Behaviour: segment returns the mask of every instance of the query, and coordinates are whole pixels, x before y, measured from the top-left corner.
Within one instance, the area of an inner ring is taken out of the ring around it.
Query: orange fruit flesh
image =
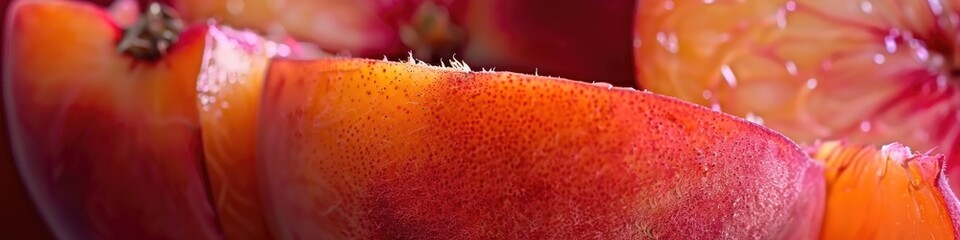
[[[960,151],[960,83],[955,75],[960,59],[960,40],[957,36],[959,5],[957,1],[833,0],[715,0],[697,1],[647,0],[638,2],[634,43],[638,77],[641,85],[650,90],[721,110],[735,115],[754,119],[802,144],[811,144],[818,139],[846,139],[854,143],[881,144],[900,142],[915,149],[926,150],[936,148],[953,160],[948,161],[948,176],[960,176]],[[951,186],[960,187],[959,180]]]
[[[826,165],[827,194],[825,215],[821,239],[955,239],[960,228],[957,199],[947,185],[942,169],[944,159],[943,155],[931,156],[911,153],[909,149],[899,144],[891,144],[879,149],[873,146],[856,145],[837,142],[829,142],[820,145],[812,154],[813,158],[818,159]]]
[[[262,85],[269,56],[278,55],[277,49],[285,46],[264,40],[255,34],[222,27],[211,27],[207,37],[208,46],[203,58],[203,64],[197,83],[199,113],[208,175],[210,182],[213,202],[224,230],[225,237],[229,239],[266,239],[270,238],[263,212],[255,161],[255,153],[256,115],[259,108]],[[282,49],[280,55],[284,54]]]
[[[469,238],[631,238],[644,237],[685,238],[752,237],[801,238],[819,231],[823,194],[822,169],[789,140],[762,127],[714,111],[649,93],[557,79],[508,73],[472,72],[456,69],[368,60],[342,59],[299,61],[276,59],[269,66],[260,114],[258,158],[268,216],[279,238],[434,238],[442,235]]]
[[[26,184],[34,201],[57,238],[122,239],[212,239],[220,236],[213,210],[208,201],[202,171],[202,150],[194,89],[204,45],[205,28],[192,28],[181,35],[179,42],[170,48],[167,56],[156,62],[146,62],[116,52],[121,30],[110,19],[109,14],[90,4],[65,1],[23,1],[14,10],[9,26],[5,61],[4,92],[14,152]]]

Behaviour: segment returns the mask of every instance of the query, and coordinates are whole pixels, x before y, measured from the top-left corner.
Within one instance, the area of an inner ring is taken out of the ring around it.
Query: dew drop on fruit
[[[926,2],[928,2],[932,13],[936,16],[938,16],[942,15],[943,11],[943,8],[940,0],[929,0]]]
[[[777,11],[776,18],[777,27],[780,29],[786,29],[787,24],[787,20],[786,16],[787,14],[787,10],[783,9],[781,9]]]
[[[860,5],[860,9],[865,13],[869,14],[872,13],[873,7],[872,3],[869,1],[862,1]]]
[[[873,58],[873,62],[879,65],[883,64],[885,61],[885,57],[883,54],[877,53],[879,54],[875,54]]]
[[[787,61],[785,64],[786,69],[788,74],[792,76],[796,76],[798,73],[798,71],[796,63],[792,61]]]
[[[791,12],[796,11],[796,6],[797,8],[796,2],[792,0],[785,2],[785,8],[786,10]]]
[[[764,119],[757,115],[751,112],[747,112],[744,118],[748,121],[761,125],[764,125]]]
[[[811,78],[806,81],[806,85],[807,89],[813,90],[814,89],[817,87],[818,83],[817,79],[813,78]]]
[[[723,65],[720,69],[722,77],[726,81],[727,85],[731,87],[731,88],[735,88],[737,84],[737,80],[735,75],[731,68],[727,65]]]
[[[702,97],[706,100],[711,100],[713,95],[712,91],[708,90],[704,90],[702,93]]]
[[[863,132],[868,132],[871,130],[872,126],[872,124],[868,121],[862,121],[859,126],[860,130]]]
[[[897,51],[897,45],[896,40],[897,36],[893,33],[898,30],[892,28],[891,33],[891,34],[884,37],[884,42],[886,51],[889,53],[893,53]]]

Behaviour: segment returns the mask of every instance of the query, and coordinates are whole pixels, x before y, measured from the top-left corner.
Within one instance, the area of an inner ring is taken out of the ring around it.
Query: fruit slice
[[[156,56],[150,47],[132,48],[140,58],[118,52],[118,42],[128,40],[105,12],[90,4],[64,1],[24,1],[13,12],[8,31],[8,51],[5,60],[4,92],[14,151],[28,189],[57,238],[125,239],[215,239],[220,235],[204,184],[202,147],[196,105],[195,82],[204,48],[205,27],[190,28],[180,36],[179,41],[168,48],[165,55],[153,62],[142,58]]]
[[[807,158],[801,149],[781,135],[739,119],[670,98],[637,91],[552,78],[507,73],[469,72],[465,64],[454,62],[454,69],[369,60],[341,59],[302,61],[275,59],[268,70],[260,117],[258,156],[269,216],[276,234],[283,239],[428,238],[595,238],[804,238],[819,231],[824,192],[822,167]]]
[[[900,142],[915,149],[926,150],[936,148],[948,156],[947,174],[956,190],[960,183],[960,63],[960,42],[958,38],[960,2],[939,0],[922,1],[864,0],[709,0],[699,1],[645,0],[639,2],[636,20],[636,59],[640,83],[651,90],[708,106],[715,106],[729,113],[758,120],[802,144],[809,144],[818,139],[846,139],[853,143],[876,144]]]
[[[263,80],[269,56],[284,56],[289,54],[288,46],[266,41],[254,34],[221,27],[209,29],[207,40],[208,46],[204,54],[201,71],[197,81],[198,103],[204,150],[214,204],[227,239],[269,239],[269,234],[263,212],[258,177],[256,173],[255,154],[256,116],[259,106]]]
[[[953,239],[960,235],[960,204],[949,187],[943,172],[944,156],[911,153],[909,148],[899,144],[888,144],[879,149],[873,146],[850,144],[839,142],[830,142],[819,145],[811,151],[812,157],[824,163],[826,167],[827,187],[827,196],[825,216],[821,239],[907,239],[919,237],[933,239]]]

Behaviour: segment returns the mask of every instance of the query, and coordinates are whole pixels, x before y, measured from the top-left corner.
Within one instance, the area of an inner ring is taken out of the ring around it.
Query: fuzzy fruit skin
[[[192,28],[186,31],[163,59],[156,62],[145,62],[117,52],[116,47],[122,33],[106,12],[86,3],[50,1],[23,2],[12,17],[8,53],[5,64],[4,93],[14,152],[29,191],[56,236],[63,239],[218,239],[220,235],[204,184],[202,149],[196,105],[195,83],[204,47],[205,28]]]
[[[909,148],[899,144],[891,144],[878,148],[874,146],[852,144],[834,141],[821,144],[810,149],[811,157],[820,161],[826,166],[827,198],[823,229],[819,239],[907,239],[919,237],[933,239],[954,239],[960,236],[960,204],[948,184],[944,172],[944,156],[939,154],[933,155],[912,153]]]
[[[269,57],[277,55],[281,56],[287,53],[276,53],[278,44],[269,42],[250,32],[240,31],[225,27],[211,27],[207,35],[207,48],[204,53],[201,72],[197,79],[197,108],[199,112],[206,165],[214,204],[224,231],[224,238],[229,239],[269,239],[270,235],[263,212],[260,189],[255,160],[256,142],[256,114],[259,108],[262,85]]]
[[[958,37],[960,2],[943,0],[915,1],[876,0],[872,1],[848,0],[825,1],[813,0],[730,0],[700,1],[646,0],[639,2],[636,19],[635,53],[639,82],[647,89],[707,106],[714,106],[734,115],[762,119],[765,125],[786,135],[800,144],[811,144],[816,140],[846,139],[852,143],[880,145],[896,141],[922,151],[934,149],[947,155],[947,173],[955,192],[960,184],[960,81],[956,74],[960,63],[960,41]]]
[[[824,193],[822,166],[808,159],[804,152],[788,139],[758,125],[671,98],[638,91],[544,77],[506,73],[470,72],[403,63],[350,59],[299,61],[276,59],[269,66],[260,115],[258,156],[270,222],[279,239],[334,239],[371,238],[430,239],[454,237],[472,239],[507,238],[532,239],[636,238],[641,237],[708,239],[724,237],[804,239],[819,231]]]

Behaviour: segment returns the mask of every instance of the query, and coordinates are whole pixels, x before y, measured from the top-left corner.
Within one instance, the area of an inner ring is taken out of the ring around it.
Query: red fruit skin
[[[3,236],[13,239],[54,239],[37,210],[24,185],[11,153],[9,135],[7,124],[5,106],[0,103],[0,192],[3,196],[0,200],[0,232]],[[6,47],[7,11],[11,5],[11,1],[3,0],[0,3],[0,24],[3,28],[0,32],[0,37],[4,42],[0,44],[0,56],[4,56]],[[5,67],[0,67],[0,76],[2,76]],[[3,94],[0,90],[0,99],[3,99]]]
[[[9,24],[3,88],[14,153],[28,189],[54,234],[61,239],[218,239],[220,235],[204,184],[202,150],[196,106],[195,82],[204,45],[205,28],[192,28],[185,32],[165,57],[157,62],[145,62],[116,52],[116,46],[122,31],[111,21],[108,13],[88,3],[53,1],[24,1],[16,9]]]
[[[268,71],[260,117],[258,158],[267,206],[274,232],[280,239],[438,239],[454,237],[468,239],[606,239],[654,237],[668,239],[768,238],[781,239],[809,239],[818,233],[823,210],[824,184],[822,166],[809,160],[803,150],[783,136],[746,121],[663,96],[551,78],[505,73],[474,73],[414,65],[376,61],[332,59],[306,62],[274,59]]]

